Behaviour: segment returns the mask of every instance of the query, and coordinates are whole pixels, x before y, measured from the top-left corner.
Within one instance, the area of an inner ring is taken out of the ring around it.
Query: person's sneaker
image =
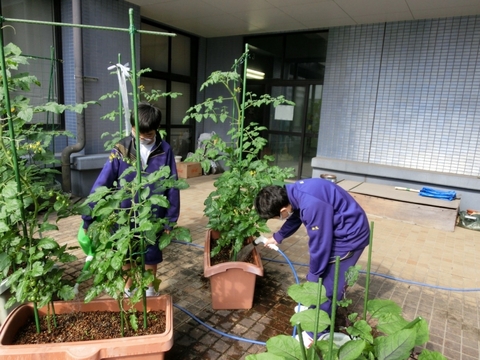
[[[309,309],[309,307],[302,305],[296,305],[294,309],[295,313],[298,313]]]
[[[155,290],[153,287],[149,287],[146,291],[146,296],[149,297],[155,297],[160,295],[160,293],[156,291]]]
[[[305,348],[310,348],[314,342],[313,337],[313,333],[310,333],[306,331],[302,331],[302,337]],[[324,340],[326,335],[328,336],[329,334],[329,330],[325,330],[317,334],[317,341]],[[296,335],[295,338],[298,342],[300,339],[299,335]]]
[[[129,298],[135,293],[136,289],[136,288],[130,291],[129,289],[125,288],[124,291],[124,296],[125,298]]]
[[[310,348],[313,343],[313,338],[305,331],[303,331],[302,334],[303,343],[306,349]],[[300,336],[298,333],[295,337],[296,340],[300,342]]]

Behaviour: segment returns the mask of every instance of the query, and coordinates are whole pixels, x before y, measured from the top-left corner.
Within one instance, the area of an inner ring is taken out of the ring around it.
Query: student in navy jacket
[[[255,200],[255,207],[260,216],[265,219],[275,218],[286,221],[278,231],[264,245],[279,244],[286,238],[294,234],[303,223],[306,228],[309,239],[308,243],[310,256],[309,269],[307,276],[308,281],[317,282],[321,276],[328,299],[332,299],[336,256],[341,257],[337,299],[341,300],[345,290],[345,273],[349,267],[355,265],[364,249],[369,243],[370,230],[367,217],[364,211],[348,192],[334,183],[320,178],[312,178],[298,181],[284,186],[267,186],[260,191]],[[331,300],[321,305],[321,309],[331,315]]]
[[[162,140],[158,132],[162,117],[160,109],[146,102],[141,102],[138,106],[138,117],[140,137],[140,150],[143,173],[149,174],[158,170],[163,166],[169,166],[172,175],[176,177],[177,173],[174,154],[171,147],[166,141]],[[105,164],[94,184],[91,191],[92,194],[97,187],[103,186],[111,188],[117,183],[121,174],[129,167],[136,162],[135,127],[134,116],[133,112],[130,120],[132,127],[132,133],[118,142],[112,150],[109,159]],[[158,218],[166,218],[171,222],[176,222],[179,216],[180,206],[180,197],[178,189],[171,188],[163,192],[170,204],[169,209],[158,206],[153,206],[152,211]],[[147,245],[145,257],[145,268],[156,274],[158,264],[163,260],[162,253],[157,244],[153,245]],[[94,220],[89,216],[82,216],[85,232]],[[136,172],[132,172],[124,178],[128,181],[135,181]],[[121,207],[128,209],[131,205],[131,199],[122,202]],[[152,286],[146,292],[147,296],[153,296],[157,295]],[[126,285],[125,293],[130,296],[130,280]]]

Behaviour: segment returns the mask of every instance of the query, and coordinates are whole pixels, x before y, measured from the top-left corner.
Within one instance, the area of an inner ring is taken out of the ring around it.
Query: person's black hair
[[[159,129],[162,117],[161,110],[155,106],[147,102],[140,102],[138,105],[138,121],[139,133],[147,133],[153,130],[157,130]],[[135,120],[134,113],[132,110],[130,118],[131,127],[135,127]]]
[[[280,216],[280,210],[288,205],[289,201],[285,187],[274,185],[270,185],[272,186],[267,186],[260,190],[255,200],[255,206],[256,210],[261,218],[265,219],[269,219]]]

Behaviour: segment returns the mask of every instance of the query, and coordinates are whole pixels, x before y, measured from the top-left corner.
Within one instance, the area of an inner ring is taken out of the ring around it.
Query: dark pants
[[[337,296],[337,300],[342,300],[345,290],[345,274],[348,269],[356,264],[364,249],[354,251],[352,255],[348,258],[341,261],[340,262],[338,281]],[[325,287],[326,291],[326,296],[330,299],[332,299],[334,287],[335,267],[335,263],[329,263],[325,271],[322,275],[322,283]],[[332,307],[332,300],[328,300],[319,307],[324,311],[331,317]],[[310,336],[313,337],[313,333],[308,332]],[[338,256],[342,257],[341,255]],[[327,330],[323,331],[326,332]]]
[[[337,296],[337,300],[342,300],[344,294],[345,288],[345,274],[348,269],[356,264],[359,258],[363,252],[363,249],[354,251],[352,256],[347,259],[340,261],[340,264],[338,280]],[[324,273],[322,274],[323,284],[326,290],[326,295],[329,299],[333,298],[334,283],[335,271],[335,263],[329,263]],[[332,306],[332,301],[328,300],[319,307],[326,312],[331,316]]]

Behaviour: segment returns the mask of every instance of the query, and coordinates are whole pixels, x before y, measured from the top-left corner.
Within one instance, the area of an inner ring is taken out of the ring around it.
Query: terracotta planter
[[[74,360],[120,359],[124,360],[143,359],[160,360],[164,359],[164,353],[173,346],[173,306],[171,297],[167,294],[157,297],[147,298],[147,308],[154,311],[163,310],[166,314],[166,331],[161,334],[113,339],[75,342],[23,345],[11,345],[14,337],[18,330],[29,318],[33,317],[33,305],[29,303],[20,306],[10,313],[0,331],[0,360],[39,360],[59,360],[63,359]],[[55,310],[57,314],[76,312],[105,311],[118,311],[117,301],[111,299],[92,301],[86,304],[82,302],[67,302],[61,301],[55,302]],[[41,315],[46,314],[46,307],[39,310]],[[141,311],[141,302],[137,307]]]
[[[248,309],[252,308],[256,276],[263,276],[263,265],[258,251],[254,248],[253,253],[254,263],[240,262],[226,262],[211,266],[210,255],[211,249],[210,244],[212,237],[212,231],[209,229],[206,234],[206,238],[204,250],[204,276],[210,279],[210,283],[212,298],[212,309]]]
[[[5,310],[5,305],[8,301],[11,295],[10,291],[10,287],[8,286],[7,285],[8,278],[3,280],[0,284],[0,324],[4,323],[9,313],[19,305],[19,303],[16,303],[9,308]]]

